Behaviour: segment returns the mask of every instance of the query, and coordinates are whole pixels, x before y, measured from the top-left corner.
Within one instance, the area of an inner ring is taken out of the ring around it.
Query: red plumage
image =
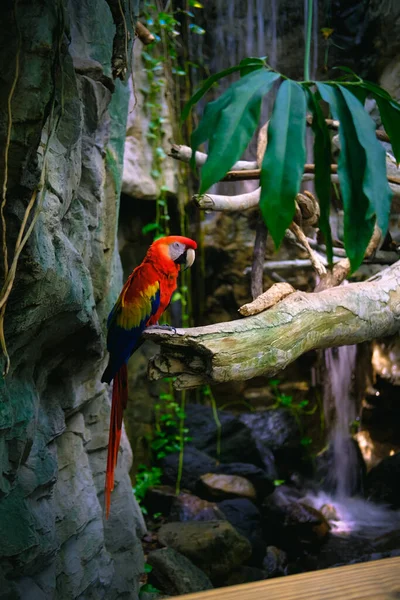
[[[119,297],[108,318],[108,326],[107,347],[109,351],[109,362],[101,380],[108,383],[113,379],[112,403],[109,436],[105,490],[106,519],[109,516],[111,493],[114,487],[114,474],[122,430],[123,412],[127,404],[128,395],[127,362],[132,354],[141,344],[141,335],[145,327],[156,324],[168,305],[177,286],[177,279],[182,263],[190,267],[194,260],[194,251],[197,247],[196,241],[180,236],[169,236],[156,240],[150,247],[143,261],[132,273],[123,287]]]

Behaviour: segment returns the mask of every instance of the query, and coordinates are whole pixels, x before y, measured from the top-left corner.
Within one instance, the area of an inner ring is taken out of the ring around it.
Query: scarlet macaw
[[[108,518],[112,491],[114,487],[114,470],[116,466],[122,428],[123,412],[127,404],[128,395],[127,380],[127,363],[131,355],[141,344],[141,334],[146,327],[156,324],[170,302],[173,293],[177,286],[177,278],[182,264],[187,268],[193,264],[195,257],[196,242],[188,238],[180,236],[167,236],[157,240],[150,246],[142,263],[134,269],[123,287],[118,299],[108,317],[107,348],[109,352],[109,363],[100,381],[109,383],[113,380],[112,402],[109,437],[105,489],[106,518]]]

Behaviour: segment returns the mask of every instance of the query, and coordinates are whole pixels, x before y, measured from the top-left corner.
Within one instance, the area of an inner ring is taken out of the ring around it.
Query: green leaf
[[[205,81],[201,87],[190,99],[186,104],[183,109],[181,117],[181,122],[186,121],[191,109],[207,92],[217,81],[233,73],[240,71],[245,67],[253,70],[264,68],[264,60],[257,58],[246,58],[237,65],[224,70],[211,76]]]
[[[374,96],[378,96],[388,100],[393,102],[393,100],[390,95],[387,91],[376,84],[366,80],[362,80],[362,83],[360,83],[360,86],[367,90],[368,93],[372,93]]]
[[[338,70],[342,71],[351,75],[356,79],[360,81],[362,81],[360,77],[350,68],[346,66],[337,66],[332,68],[334,70]]]
[[[344,86],[338,85],[350,111],[359,142],[364,149],[366,158],[366,165],[363,186],[364,192],[369,200],[369,208],[366,217],[370,218],[376,215],[377,224],[385,236],[388,227],[392,193],[387,181],[386,170],[386,153],[381,143],[377,140],[375,132],[375,124],[363,107],[351,93]]]
[[[215,115],[215,123],[209,141],[209,149],[207,159],[201,170],[201,184],[199,194],[203,193],[222,178],[230,168],[242,155],[254,133],[259,121],[261,109],[261,102],[264,95],[269,92],[274,82],[279,78],[279,74],[265,69],[259,69],[248,74],[235,84],[230,87],[231,92],[228,105]]]
[[[261,185],[260,208],[265,222],[277,247],[283,239],[285,231],[292,221],[295,211],[295,198],[300,188],[301,180],[306,159],[305,133],[306,123],[306,98],[302,87],[293,81],[285,80],[279,88],[270,122],[268,128],[268,144],[263,160],[260,180]]]
[[[314,94],[308,88],[309,102],[309,107],[313,116],[312,129],[314,133],[314,150],[315,172],[315,187],[320,207],[320,214],[319,225],[324,237],[326,245],[329,264],[333,263],[333,256],[332,237],[329,218],[330,214],[330,197],[331,183],[330,176],[331,154],[331,142],[329,132],[319,102],[319,95]]]
[[[366,248],[371,238],[374,226],[374,218],[369,213],[369,200],[364,191],[363,184],[366,162],[365,152],[359,141],[352,117],[340,89],[335,86],[316,82],[318,89],[324,101],[329,104],[333,117],[340,121],[339,134],[341,149],[338,164],[338,171],[344,209],[344,239],[346,251],[353,271],[357,269],[362,262]],[[360,110],[364,110],[360,104]]]
[[[301,440],[301,445],[306,446],[310,445],[312,442],[312,438],[310,437],[303,437]]]
[[[394,156],[398,165],[400,162],[400,106],[396,103],[374,94],[380,113],[383,125],[390,139]]]
[[[142,234],[144,235],[152,231],[160,229],[159,228],[159,224],[155,223],[150,223],[142,227]]]

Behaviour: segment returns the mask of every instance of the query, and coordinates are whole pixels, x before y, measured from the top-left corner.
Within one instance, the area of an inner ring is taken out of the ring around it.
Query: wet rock
[[[257,495],[254,487],[246,478],[235,475],[229,475],[208,473],[201,476],[197,485],[198,489],[202,490],[211,497],[218,498],[225,498],[240,497],[255,500]]]
[[[269,410],[252,412],[240,415],[240,421],[246,425],[251,432],[251,436],[261,457],[264,467],[268,473],[272,478],[277,478],[277,471],[271,456],[271,452],[278,464],[278,470],[282,473],[282,466],[287,470],[287,466],[297,469],[301,464],[302,455],[301,436],[298,424],[294,416],[290,411],[283,408],[278,408]]]
[[[216,466],[216,461],[212,458],[194,447],[190,444],[186,444],[184,449],[183,464],[181,482],[181,488],[194,492],[196,488],[196,484],[200,476],[213,470]],[[171,485],[175,485],[179,467],[179,453],[175,453],[166,456],[162,459],[161,464],[163,472],[162,479],[164,483]]]
[[[308,548],[317,547],[324,541],[330,530],[329,523],[323,514],[312,506],[305,503],[300,492],[286,486],[279,486],[271,496],[267,498],[262,508],[264,537],[271,544],[283,549],[292,557]]]
[[[211,407],[197,404],[189,404],[186,409],[186,415],[185,424],[189,429],[192,440],[192,444],[198,449],[219,460],[223,463],[238,462],[250,463],[258,466],[262,466],[260,455],[256,447],[256,445],[246,424],[229,412],[219,411],[218,416],[221,424],[220,437],[220,457],[217,456],[217,441],[218,431]]]
[[[251,583],[265,579],[265,572],[261,569],[252,566],[244,565],[235,570],[223,583],[222,586],[227,586],[238,585],[247,583]]]
[[[256,490],[259,498],[262,498],[272,492],[274,488],[273,483],[267,473],[260,468],[250,464],[238,462],[225,464],[221,463],[217,464],[217,461],[206,454],[195,448],[190,444],[186,444],[184,450],[183,468],[181,482],[181,488],[195,492],[197,482],[201,475],[208,473],[219,473],[229,475],[236,475],[244,477],[252,483]],[[179,453],[174,453],[163,458],[161,463],[163,471],[163,483],[174,486],[177,478],[179,463]]]
[[[188,521],[200,521],[223,520],[224,516],[215,503],[202,499],[201,499],[194,495],[186,493],[180,493],[178,497],[175,497],[172,506],[169,517],[169,521],[179,521],[183,522]]]
[[[143,503],[150,516],[156,513],[160,513],[166,517],[170,514],[171,508],[176,496],[175,488],[169,485],[157,485],[159,486],[154,486],[148,489],[144,498]]]
[[[266,574],[266,578],[273,578],[282,576],[286,574],[287,558],[286,553],[282,550],[274,546],[268,546],[266,550],[266,554],[263,561],[262,566]]]
[[[174,549],[188,558],[208,576],[214,585],[227,577],[229,573],[247,561],[252,551],[250,543],[227,522],[223,521],[171,523],[162,526],[159,531],[159,539],[161,543]]]
[[[149,581],[156,587],[161,589],[168,594],[173,596],[183,594],[187,594],[212,589],[213,585],[204,572],[197,567],[186,557],[171,548],[163,548],[152,552],[147,556],[147,561],[153,568],[149,576]]]
[[[243,463],[239,463],[220,464],[214,468],[211,472],[219,473],[229,475],[235,475],[243,477],[250,481],[256,490],[258,498],[262,499],[274,490],[273,478],[269,471],[267,472],[260,468],[250,464]]]
[[[265,543],[262,536],[261,517],[259,510],[250,500],[243,498],[237,498],[235,499],[228,499],[218,503],[218,508],[229,523],[242,535],[248,539],[252,546],[252,555],[250,560],[251,564],[260,566],[265,553]]]
[[[393,508],[400,509],[400,452],[392,456],[386,458],[368,473],[366,481],[366,496],[376,501],[387,503]]]
[[[362,556],[373,553],[374,549],[373,545],[368,540],[350,536],[342,537],[333,535],[329,535],[325,544],[320,549],[318,553],[314,558],[308,557],[307,564],[307,570],[316,569],[321,569],[339,565],[348,564],[352,561],[359,561]]]

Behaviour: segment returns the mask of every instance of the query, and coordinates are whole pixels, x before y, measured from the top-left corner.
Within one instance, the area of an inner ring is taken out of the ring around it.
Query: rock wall
[[[116,242],[117,218],[129,93],[126,85],[110,79],[114,25],[106,0],[21,0],[2,4],[0,25],[3,42],[0,46],[1,92],[0,100],[1,180],[3,184],[7,127],[7,99],[15,76],[17,55],[19,72],[12,101],[12,126],[8,157],[8,191],[5,211],[10,259],[23,214],[40,178],[52,113],[59,118],[58,128],[52,136],[47,155],[43,191],[36,200],[43,203],[35,226],[20,259],[15,283],[5,314],[5,334],[11,361],[10,373],[0,383],[0,597],[10,599],[112,599],[137,597],[138,578],[144,567],[140,538],[144,532],[144,522],[133,495],[128,473],[132,458],[127,437],[123,436],[109,521],[104,521],[103,495],[110,402],[108,386],[99,383],[105,354],[105,319],[122,283],[122,275]]]

